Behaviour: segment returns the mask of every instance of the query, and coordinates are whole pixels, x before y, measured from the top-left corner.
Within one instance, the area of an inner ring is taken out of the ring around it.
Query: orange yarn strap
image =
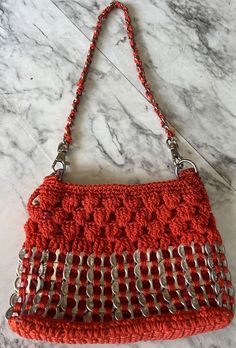
[[[102,24],[108,16],[110,12],[116,8],[120,9],[124,12],[125,22],[129,39],[129,42],[133,52],[134,60],[138,74],[138,77],[145,89],[145,94],[148,100],[152,104],[155,113],[156,113],[160,120],[161,126],[164,128],[167,135],[167,139],[171,139],[174,135],[174,131],[170,129],[166,119],[162,112],[160,111],[159,106],[152,93],[149,85],[146,78],[144,69],[142,61],[139,55],[137,46],[134,37],[134,31],[128,9],[125,5],[122,4],[118,1],[113,1],[110,5],[106,7],[98,17],[97,23],[95,29],[88,52],[82,73],[81,74],[79,81],[77,84],[78,87],[76,92],[76,96],[73,102],[71,111],[68,117],[67,122],[65,129],[64,138],[65,143],[69,144],[72,140],[71,133],[73,122],[76,116],[77,111],[81,96],[84,89],[84,85],[86,80],[90,65],[92,61],[98,38],[102,28]]]

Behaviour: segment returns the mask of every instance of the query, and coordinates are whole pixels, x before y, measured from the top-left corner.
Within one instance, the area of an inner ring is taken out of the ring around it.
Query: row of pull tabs
[[[48,298],[43,309],[43,315],[47,316],[52,300],[55,296],[55,286],[58,281],[57,276],[59,263],[63,264],[63,270],[61,288],[56,307],[54,317],[63,319],[67,310],[71,312],[74,321],[84,302],[82,314],[84,322],[92,322],[95,311],[102,322],[107,314],[111,313],[111,319],[121,320],[124,316],[133,318],[137,315],[148,316],[154,311],[159,315],[163,313],[163,305],[171,313],[175,313],[181,305],[182,310],[193,309],[197,310],[203,305],[199,302],[197,290],[201,289],[201,298],[203,297],[205,306],[210,307],[212,296],[215,304],[220,307],[224,306],[230,309],[232,305],[232,299],[234,292],[231,282],[224,253],[224,246],[216,244],[212,246],[208,243],[198,247],[192,242],[191,247],[191,257],[185,253],[185,248],[182,244],[177,248],[178,258],[176,252],[176,248],[168,247],[168,255],[160,249],[155,252],[148,250],[144,253],[137,250],[131,255],[125,252],[121,255],[113,254],[109,257],[104,255],[97,257],[92,254],[87,256],[82,253],[78,255],[76,265],[74,261],[74,255],[70,252],[60,259],[61,253],[57,250],[53,259],[50,261],[49,251],[45,250],[41,254],[35,249],[28,251],[22,249],[19,254],[19,263],[15,285],[15,290],[10,300],[10,307],[6,314],[8,319],[13,315],[21,314],[28,310],[28,314],[37,314],[43,292],[45,297],[44,283],[47,269],[51,271],[50,287],[48,291]],[[207,273],[207,279],[203,277],[202,265],[199,265],[199,258],[204,259],[204,269]],[[171,278],[175,295],[173,299],[173,287],[169,287],[170,270],[166,270],[167,264],[171,265]],[[148,293],[144,288],[143,269],[145,267],[145,281],[149,283]],[[18,303],[21,307],[20,313],[14,313],[14,306]],[[32,295],[32,283],[35,290],[32,305],[28,303]],[[18,290],[23,287],[25,294],[24,298],[20,297]],[[184,280],[184,287],[179,282],[180,273]],[[212,291],[210,296],[206,287],[210,284]],[[182,289],[187,289],[188,299],[183,294]],[[189,266],[189,256],[194,264]],[[198,280],[193,280],[193,274],[197,275]],[[31,276],[37,270],[37,276]],[[71,284],[75,286],[70,290]],[[158,270],[154,271],[156,265]],[[111,291],[106,292],[109,287]],[[181,272],[178,270],[181,265]],[[99,288],[99,292],[94,291]]]

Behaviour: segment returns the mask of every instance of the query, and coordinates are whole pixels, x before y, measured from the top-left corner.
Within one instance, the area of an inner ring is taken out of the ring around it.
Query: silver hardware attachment
[[[198,173],[198,170],[194,162],[190,160],[186,159],[182,159],[184,160],[181,160],[175,168],[175,173],[178,178],[179,172],[179,170],[182,169],[184,164],[186,163],[188,164],[194,169],[195,173]]]
[[[182,168],[183,170],[184,164],[186,164],[186,163],[193,167],[194,171],[197,173],[198,171],[196,166],[193,161],[187,159],[183,159],[178,150],[178,147],[177,138],[173,136],[173,137],[167,139],[166,143],[171,153],[172,161],[175,167],[175,173],[178,178],[179,172]]]
[[[66,166],[70,165],[70,161],[69,163],[66,159],[66,155],[68,151],[69,147],[69,145],[65,140],[59,144],[57,150],[57,155],[52,165],[53,173],[54,174],[58,174],[59,172],[59,178],[61,179],[63,176],[66,170]]]
[[[175,167],[178,167],[180,162],[181,162],[183,158],[182,157],[179,153],[178,151],[178,147],[177,138],[175,137],[170,137],[172,138],[168,138],[166,142],[169,149],[171,153],[173,164],[174,162]]]

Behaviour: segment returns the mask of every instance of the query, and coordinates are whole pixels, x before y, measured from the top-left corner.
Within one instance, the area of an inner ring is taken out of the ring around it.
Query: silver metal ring
[[[186,159],[181,159],[183,160],[180,160],[178,164],[175,168],[175,173],[178,178],[179,174],[179,170],[182,169],[183,165],[186,163],[190,165],[191,165],[195,172],[196,173],[198,173],[198,170],[195,164],[195,163],[190,160]]]

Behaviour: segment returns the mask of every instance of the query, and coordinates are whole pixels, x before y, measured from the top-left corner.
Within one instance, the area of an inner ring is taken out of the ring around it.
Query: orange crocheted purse
[[[29,218],[25,225],[26,240],[19,254],[19,263],[15,285],[15,291],[10,300],[11,306],[6,314],[11,329],[24,337],[29,338],[68,343],[121,343],[140,340],[161,339],[171,339],[222,328],[233,319],[234,294],[221,237],[216,227],[206,191],[193,162],[181,158],[178,152],[176,139],[166,120],[153,96],[147,81],[134,39],[133,30],[127,8],[116,0],[104,10],[99,17],[82,74],[78,84],[77,93],[67,123],[63,142],[59,145],[58,154],[53,165],[53,174],[46,177],[41,185],[32,194],[28,203]],[[177,180],[139,184],[107,184],[85,185],[67,183],[62,180],[67,164],[66,156],[71,140],[71,130],[103,20],[116,8],[123,9],[129,38],[139,77],[146,91],[146,96],[151,103],[167,135],[167,141],[176,170]],[[187,163],[193,168],[183,169]]]

